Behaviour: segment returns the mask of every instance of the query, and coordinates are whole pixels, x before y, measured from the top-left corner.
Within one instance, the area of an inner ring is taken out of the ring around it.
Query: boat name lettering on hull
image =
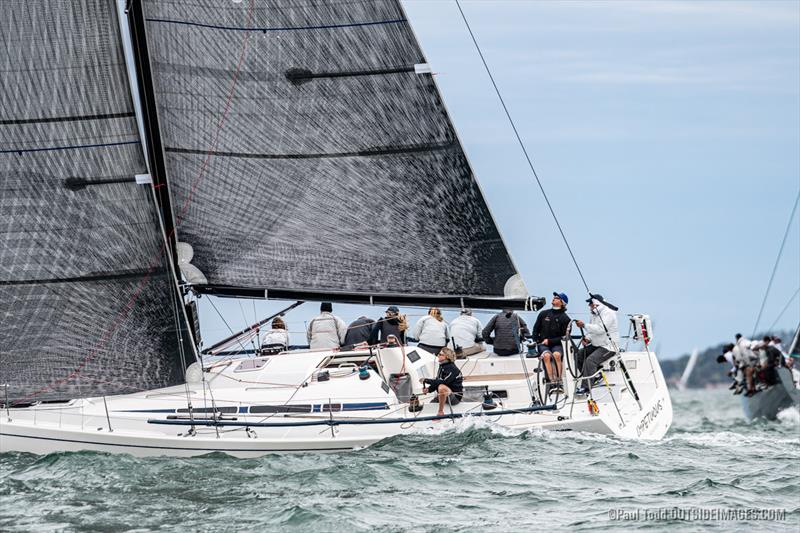
[[[663,409],[662,402],[660,398],[655,405],[651,409],[648,413],[646,413],[637,427],[637,436],[641,436],[642,433],[645,432]]]

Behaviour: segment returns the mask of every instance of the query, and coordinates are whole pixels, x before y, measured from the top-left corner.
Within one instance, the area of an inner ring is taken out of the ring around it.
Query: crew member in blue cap
[[[545,367],[547,381],[552,384],[549,390],[564,392],[561,384],[562,368],[562,347],[561,340],[566,335],[570,319],[566,312],[566,307],[569,300],[567,295],[562,292],[554,292],[550,308],[540,312],[533,327],[533,336],[537,344],[537,350],[541,357]]]

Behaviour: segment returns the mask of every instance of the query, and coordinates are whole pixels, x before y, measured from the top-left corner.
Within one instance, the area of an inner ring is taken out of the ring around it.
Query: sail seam
[[[170,19],[148,18],[149,22],[184,25],[212,29],[225,30],[229,31],[262,32],[295,31],[329,29],[334,29],[369,26],[395,24],[408,22],[406,19],[398,19],[379,21],[339,24],[309,26],[291,27],[247,27],[225,26],[203,23]]]
[[[422,145],[393,148],[380,148],[350,152],[313,153],[303,154],[268,154],[239,152],[198,150],[174,147],[166,147],[165,151],[172,153],[196,155],[209,155],[223,157],[230,157],[250,159],[314,159],[360,157],[367,157],[402,154],[431,152],[449,149],[455,145],[452,141],[447,143],[433,143]]]
[[[101,274],[63,278],[38,279],[26,280],[0,280],[0,286],[26,285],[37,284],[68,283],[102,281],[124,279],[129,279],[142,278],[147,276],[150,271],[144,270],[131,271],[118,273]]]
[[[132,112],[125,112],[123,113],[114,113],[61,117],[51,117],[22,119],[0,120],[0,126],[11,125],[37,124],[50,123],[56,123],[78,121],[100,120],[124,118],[132,118],[136,114]]]

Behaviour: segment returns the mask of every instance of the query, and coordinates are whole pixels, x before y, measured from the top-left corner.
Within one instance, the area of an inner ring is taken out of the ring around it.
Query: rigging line
[[[211,305],[225,325],[227,326],[231,333],[233,333],[233,331],[231,327],[224,317],[220,312],[216,306],[211,298],[207,299]],[[241,341],[238,341],[238,343],[241,347],[243,351],[247,349]]]
[[[751,338],[754,338],[763,313],[766,302],[773,282],[775,277],[776,273],[794,218],[798,205],[800,202],[800,190],[799,190],[793,206],[775,262],[772,271],[760,308],[752,333]]]
[[[542,184],[510,113],[501,94],[497,84],[463,10],[459,0],[454,0],[468,31],[492,84],[524,155],[558,229],[575,267],[587,292],[591,294],[591,292],[561,225]]]
[[[782,310],[777,317],[766,331],[767,334],[772,331],[778,322],[794,300],[800,293],[800,288],[798,288],[787,302]]]
[[[248,340],[251,342],[252,348],[254,350],[254,354],[257,355],[258,351],[255,341],[253,339],[260,336],[258,333],[258,329],[254,329],[253,333]],[[247,325],[249,322],[246,316],[243,303],[242,303],[241,299],[238,300],[243,319],[245,325]]]

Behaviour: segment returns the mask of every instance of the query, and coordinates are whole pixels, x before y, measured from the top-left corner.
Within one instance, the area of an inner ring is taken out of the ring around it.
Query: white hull
[[[565,386],[568,394],[543,398],[539,374],[531,373],[539,360],[477,356],[459,362],[465,377],[465,401],[446,410],[444,419],[435,419],[438,405],[429,403],[431,395],[421,396],[423,411],[414,414],[386,384],[391,373],[407,373],[415,393],[422,395],[419,377],[433,377],[433,356],[411,347],[381,349],[369,379],[361,381],[346,360],[363,360],[368,352],[306,352],[226,362],[212,367],[203,377],[185,386],[111,397],[76,400],[62,404],[39,404],[0,412],[0,452],[16,451],[40,454],[87,450],[143,456],[193,456],[219,452],[238,457],[252,457],[276,452],[339,451],[364,447],[389,437],[421,431],[440,432],[468,420],[482,420],[500,427],[516,430],[582,431],[636,439],[661,439],[672,422],[672,406],[656,356],[641,351],[620,354],[631,378],[627,382],[618,362],[606,374],[609,384],[594,388],[593,395],[600,413],[590,414],[585,397],[573,398],[574,380],[567,374]],[[499,397],[495,410],[485,410],[480,400],[469,401],[470,393],[491,390]],[[544,406],[532,407],[530,388]],[[319,372],[328,369],[331,379],[318,381]],[[632,383],[640,399],[637,403],[628,383]],[[187,412],[187,397],[192,400],[192,415]],[[412,350],[421,356],[411,363]],[[524,377],[527,370],[533,377],[530,382]]]

